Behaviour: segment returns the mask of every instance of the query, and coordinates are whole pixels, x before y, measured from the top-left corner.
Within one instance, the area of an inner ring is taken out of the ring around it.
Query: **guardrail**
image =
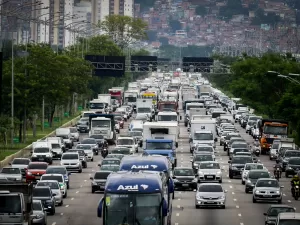
[[[29,145],[17,152],[11,155],[7,156],[4,160],[0,161],[0,168],[2,168],[8,165],[9,165],[10,161],[11,163],[13,159],[18,158],[29,157],[31,153],[30,153],[32,148],[32,144]],[[76,124],[76,123],[80,118],[80,116],[77,117],[62,125],[60,128],[72,126]],[[53,136],[55,135],[55,131],[52,132],[42,138],[43,139],[48,137]]]

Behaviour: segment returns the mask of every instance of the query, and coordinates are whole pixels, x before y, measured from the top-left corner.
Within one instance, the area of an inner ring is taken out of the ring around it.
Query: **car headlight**
[[[280,191],[276,191],[276,194],[280,194]]]
[[[221,175],[221,173],[223,172],[219,171],[215,174],[220,175]]]
[[[192,164],[195,166],[193,167],[198,167],[198,164],[196,163]]]
[[[225,199],[225,196],[221,196],[220,199],[223,200]]]
[[[43,214],[39,214],[34,216],[35,219],[39,219],[43,218],[44,215]]]
[[[92,181],[93,186],[94,185],[96,185],[98,184],[94,181]]]
[[[203,199],[205,197],[198,195],[196,195],[196,199],[199,200]]]
[[[200,176],[204,176],[204,173],[200,171],[201,172],[198,172],[199,177]]]
[[[237,170],[237,167],[234,167],[233,165],[232,170]]]
[[[255,194],[259,194],[259,193],[258,189],[256,192],[255,190]]]
[[[174,183],[178,183],[179,181],[176,179],[173,180]]]
[[[249,180],[246,181],[248,182],[246,183],[251,184],[251,181]]]
[[[197,182],[197,178],[194,178],[192,182]]]
[[[79,162],[75,165],[79,166],[80,164],[80,162]]]
[[[292,170],[292,167],[288,167],[289,170]]]

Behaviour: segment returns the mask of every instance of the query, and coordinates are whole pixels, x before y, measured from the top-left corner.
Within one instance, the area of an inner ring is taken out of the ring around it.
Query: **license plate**
[[[190,184],[184,184],[181,186],[186,187],[190,186],[188,185]]]
[[[104,189],[106,187],[104,186],[100,186],[100,188]]]
[[[213,176],[207,176],[207,178],[213,178]]]
[[[40,179],[42,177],[40,176],[35,176],[36,179]]]
[[[215,202],[211,201],[207,201],[208,204],[213,204]]]
[[[44,161],[44,159],[42,158],[37,159],[40,161]]]
[[[271,195],[264,195],[264,197],[271,197]]]

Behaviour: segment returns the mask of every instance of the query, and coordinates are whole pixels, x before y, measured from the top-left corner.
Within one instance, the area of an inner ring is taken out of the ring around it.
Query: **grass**
[[[40,120],[39,123],[37,120],[36,131],[36,137],[33,136],[32,128],[28,129],[27,128],[26,137],[26,142],[24,143],[15,143],[11,145],[10,137],[7,143],[9,144],[5,145],[4,143],[0,143],[0,161],[4,159],[8,156],[13,154],[45,136],[52,132],[59,127],[66,123],[75,118],[80,114],[78,112],[77,114],[73,116],[65,117],[64,118],[57,121],[53,121],[52,126],[53,127],[45,127],[43,132],[41,124]]]

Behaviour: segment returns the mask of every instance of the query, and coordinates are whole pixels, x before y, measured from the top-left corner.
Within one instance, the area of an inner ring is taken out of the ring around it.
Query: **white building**
[[[77,15],[74,9],[75,8],[74,4],[74,0],[65,0],[64,10],[64,14],[70,16],[70,18],[65,19],[64,22],[64,26],[61,31],[59,37],[59,38],[62,37],[59,40],[60,47],[61,46],[66,47],[72,44],[72,40],[71,42],[72,36],[72,32],[68,29],[65,28],[70,27],[73,21],[72,16],[77,16]]]
[[[134,17],[134,0],[124,0],[124,11],[123,15],[126,16]]]

